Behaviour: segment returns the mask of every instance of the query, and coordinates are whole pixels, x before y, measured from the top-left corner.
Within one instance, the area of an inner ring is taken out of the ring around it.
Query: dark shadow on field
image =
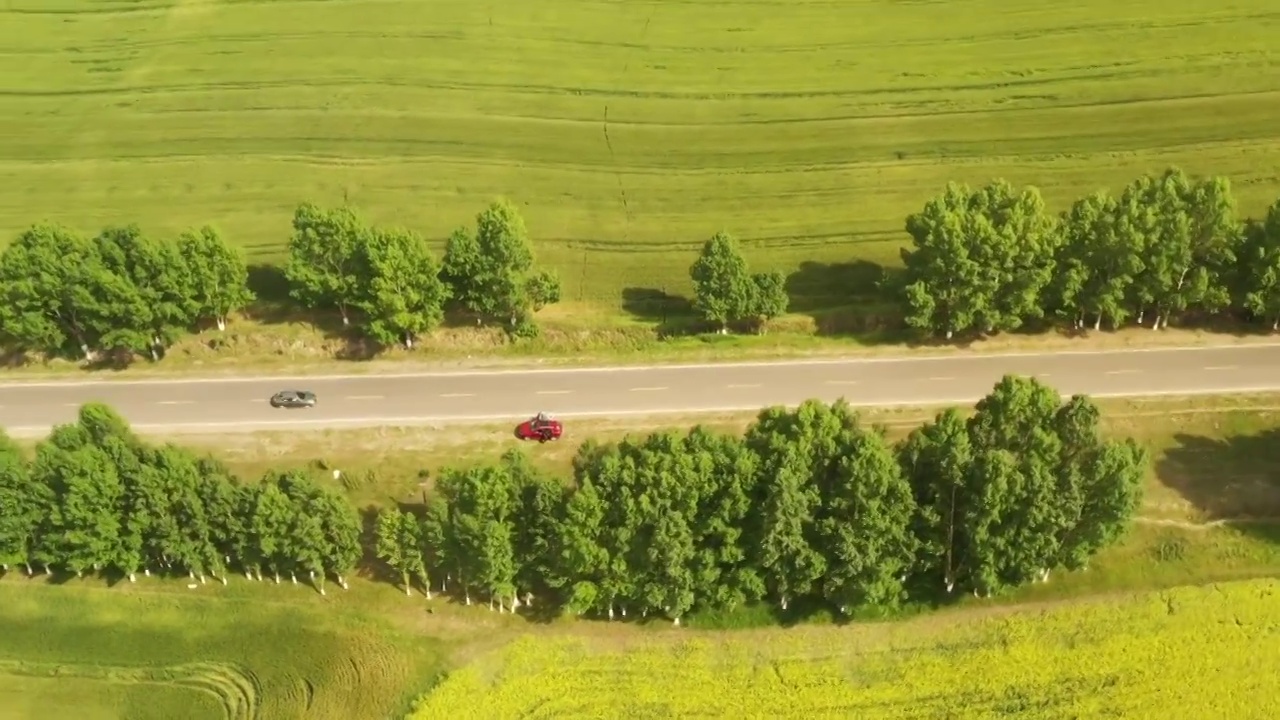
[[[786,278],[785,287],[789,300],[788,312],[807,315],[813,320],[819,335],[830,337],[855,336],[878,343],[880,336],[897,339],[902,323],[898,289],[899,271],[866,260],[858,260],[847,263],[804,262]]]
[[[1207,520],[1243,521],[1237,524],[1242,531],[1280,544],[1280,429],[1271,429],[1256,433],[1233,435],[1223,438],[1186,434],[1175,435],[1175,446],[1168,449],[1158,463],[1157,472],[1164,482],[1204,514]]]
[[[359,510],[361,525],[360,543],[362,554],[357,570],[357,575],[367,580],[400,586],[400,576],[394,570],[377,556],[376,547],[377,542],[376,533],[377,516],[380,508],[373,505],[369,505]]]
[[[636,319],[653,324],[660,339],[664,338],[696,334],[707,329],[703,323],[699,322],[690,299],[682,296],[669,293],[664,289],[635,287],[627,287],[622,292],[622,309]]]

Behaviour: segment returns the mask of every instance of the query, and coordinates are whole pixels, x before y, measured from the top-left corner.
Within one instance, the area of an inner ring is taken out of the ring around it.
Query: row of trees
[[[1272,206],[1263,220],[1241,220],[1227,178],[1192,178],[1177,169],[1138,178],[1116,196],[1102,191],[1081,199],[1057,217],[1049,213],[1037,189],[1029,187],[1020,190],[1001,180],[976,189],[954,183],[906,221],[913,245],[901,253],[906,270],[903,293],[908,326],[950,338],[957,333],[1009,331],[1041,318],[1068,322],[1076,328],[1118,328],[1132,322],[1159,330],[1178,318],[1234,311],[1250,314],[1280,328],[1280,201]]]
[[[748,323],[760,327],[765,321],[786,313],[789,301],[785,286],[785,276],[779,271],[751,274],[740,246],[734,239],[725,233],[719,233],[705,243],[698,258],[689,269],[694,291],[693,306],[705,320],[715,324],[722,333],[727,333],[729,325]]]
[[[1063,403],[1054,391],[1032,379],[1004,378],[967,418],[950,409],[895,444],[880,429],[863,425],[847,405],[808,401],[795,410],[765,409],[742,436],[696,428],[604,445],[586,442],[575,457],[572,483],[543,474],[514,449],[495,464],[443,470],[422,514],[386,509],[376,521],[376,554],[399,573],[404,587],[454,589],[469,604],[475,596],[503,609],[543,602],[575,614],[664,613],[677,622],[694,608],[732,608],[766,599],[785,608],[798,600],[828,603],[846,612],[965,591],[984,596],[1037,579],[1045,581],[1053,568],[1077,569],[1120,536],[1136,510],[1148,456],[1135,442],[1102,439],[1097,408],[1084,396]],[[345,582],[362,557],[360,520],[350,501],[299,472],[269,473],[258,483],[242,483],[218,462],[175,447],[146,445],[109,407],[84,405],[75,424],[57,427],[29,459],[0,434],[0,570],[23,564],[28,572],[115,570],[133,581],[138,573],[181,571],[202,582],[238,571],[251,580],[309,577],[323,594],[326,576]]]
[[[256,484],[241,484],[219,463],[171,445],[152,447],[139,440],[120,417],[104,405],[92,404],[82,407],[76,424],[56,427],[29,462],[8,438],[0,432],[0,570],[23,564],[30,575],[37,566],[49,574],[55,568],[77,573],[114,569],[134,581],[138,572],[182,570],[203,584],[210,575],[225,583],[232,567],[250,579],[262,580],[264,569],[279,583],[283,574],[295,581],[304,572],[324,594],[325,576],[332,575],[346,589],[346,578],[361,559],[360,518],[346,498],[322,487],[302,473],[271,473]]]
[[[494,465],[444,471],[422,518],[397,509],[382,512],[377,522],[377,554],[400,574],[407,593],[415,579],[430,595],[433,578],[444,591],[453,583],[469,604],[476,594],[503,610],[542,599],[574,613],[664,613],[676,622],[693,608],[731,608],[766,598],[784,608],[798,599],[825,601],[847,612],[859,607],[891,607],[906,599],[959,590],[985,595],[1048,576],[1052,568],[1082,569],[1092,555],[1118,538],[1136,511],[1148,457],[1134,442],[1101,439],[1098,409],[1084,396],[1063,403],[1056,392],[1034,380],[1006,377],[978,405],[969,419],[950,409],[897,444],[889,443],[882,429],[864,427],[847,405],[809,401],[795,410],[766,409],[741,437],[696,428],[685,434],[668,432],[606,446],[587,443],[577,454],[571,487],[537,472],[516,452]]]
[[[185,233],[174,242],[157,241],[144,235],[137,226],[110,227],[91,239],[59,225],[42,224],[26,230],[0,254],[0,336],[11,349],[28,353],[75,356],[92,359],[103,353],[143,354],[157,359],[166,347],[180,336],[205,323],[225,328],[228,317],[245,307],[253,298],[247,286],[247,272],[243,257],[209,226]]]
[[[210,226],[184,233],[175,241],[161,241],[144,235],[138,226],[109,227],[91,239],[59,225],[41,224],[26,230],[0,254],[0,340],[8,349],[32,355],[80,357],[91,361],[105,354],[122,360],[140,355],[156,360],[178,338],[210,324],[225,330],[229,317],[245,308],[254,298],[244,257]],[[474,232],[459,228],[447,241],[443,263],[438,263],[423,238],[404,229],[372,227],[350,208],[323,208],[307,203],[296,209],[285,274],[291,296],[308,309],[337,309],[345,326],[356,322],[363,334],[379,344],[411,346],[416,338],[438,326],[448,309],[470,314],[478,323],[495,322],[521,337],[536,334],[532,313],[560,299],[560,282],[552,272],[537,269],[524,222],[511,204],[500,200],[478,215]]]
[[[907,326],[942,335],[1007,331],[1046,319],[1097,329],[1135,322],[1159,329],[1180,318],[1234,311],[1262,318],[1280,330],[1280,201],[1260,220],[1240,220],[1228,180],[1220,177],[1198,179],[1174,169],[1140,178],[1114,196],[1102,191],[1081,199],[1059,216],[1049,213],[1038,191],[997,181],[977,189],[953,183],[905,222],[912,246],[903,250],[902,286],[890,288],[901,297]],[[102,351],[158,357],[179,335],[209,323],[224,329],[228,317],[252,301],[244,259],[209,227],[183,234],[175,243],[147,239],[137,227],[112,227],[90,239],[57,225],[38,225],[21,234],[0,256],[0,337],[11,349],[29,353],[93,357]],[[439,263],[423,238],[405,229],[373,227],[351,209],[302,204],[295,212],[285,273],[292,298],[308,309],[333,310],[378,344],[412,346],[415,339],[437,327],[449,311],[501,326],[518,337],[537,334],[533,313],[560,300],[562,287],[556,274],[537,267],[525,224],[513,204],[499,200],[478,215],[474,230],[458,229],[448,239]],[[706,242],[690,270],[695,311],[723,332],[733,325],[756,326],[787,311],[788,299],[782,272],[750,273],[741,246],[721,232]]]
[[[364,332],[379,344],[412,346],[415,339],[439,325],[448,309],[469,313],[478,323],[497,322],[516,335],[536,335],[533,312],[560,301],[561,289],[557,275],[537,268],[525,225],[516,208],[507,201],[497,201],[477,216],[475,231],[456,229],[446,243],[443,262],[438,265],[424,238],[405,229],[370,226],[351,208],[325,209],[312,204],[301,205],[295,213],[285,273],[292,297],[308,309],[336,309],[347,326],[358,312]]]

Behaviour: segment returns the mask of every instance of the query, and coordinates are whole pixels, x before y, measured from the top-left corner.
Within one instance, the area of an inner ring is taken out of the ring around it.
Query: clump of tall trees
[[[1009,331],[1040,320],[1062,321],[1077,329],[1114,329],[1136,323],[1159,331],[1178,319],[1241,311],[1280,328],[1280,201],[1272,206],[1263,221],[1241,220],[1226,177],[1193,178],[1174,168],[1161,174],[1139,177],[1115,196],[1103,191],[1081,199],[1059,215],[1050,214],[1036,188],[1018,189],[1001,180],[976,189],[953,183],[905,223],[912,245],[903,251],[905,320],[910,327],[942,336]]]
[[[123,419],[102,404],[83,405],[76,423],[56,427],[29,460],[9,438],[0,433],[0,570],[20,565],[29,573],[59,570],[81,574],[113,570],[134,582],[138,574],[182,572],[203,584],[211,576],[226,584],[229,574],[236,571],[253,580],[307,577],[324,594],[326,577],[334,577],[343,587],[361,557],[360,520],[350,501],[299,472],[269,473],[258,483],[241,483],[221,464],[172,445],[152,446],[135,436]]]
[[[1136,512],[1148,455],[1132,441],[1101,438],[1098,409],[1084,396],[1063,402],[1056,392],[1032,379],[1006,377],[966,416],[949,409],[896,444],[880,428],[866,426],[846,404],[809,401],[795,409],[767,408],[741,437],[695,428],[687,432],[663,432],[610,445],[584,444],[575,460],[571,485],[538,473],[515,451],[492,465],[444,471],[422,517],[398,510],[385,511],[378,520],[378,554],[399,574],[404,588],[454,590],[468,603],[477,597],[502,610],[542,601],[572,613],[605,617],[662,614],[677,623],[693,609],[729,609],[764,600],[785,608],[798,600],[824,602],[846,613],[858,608],[891,608],[905,601],[963,591],[984,597],[1024,583],[1047,580],[1053,568],[1078,569],[1122,534]]]
[[[714,325],[719,332],[724,333],[733,325],[749,324],[761,329],[765,321],[784,314],[790,301],[785,288],[785,277],[780,271],[750,274],[746,259],[738,242],[728,234],[722,232],[715,235],[705,243],[698,258],[689,269],[694,291],[693,306],[704,320]]]
[[[163,241],[147,236],[136,226],[109,227],[92,238],[55,224],[39,224],[21,233],[0,255],[0,337],[9,349],[40,356],[71,356],[92,360],[108,354],[120,357],[144,356],[156,360],[178,337],[210,324],[224,329],[229,317],[252,301],[244,258],[210,226],[184,233],[174,241]]]
[[[337,310],[345,327],[356,323],[369,338],[383,345],[400,344],[410,349],[417,338],[439,326],[449,308],[470,314],[478,323],[495,322],[516,335],[536,335],[533,312],[560,300],[560,282],[552,272],[538,269],[522,217],[508,201],[497,201],[477,216],[475,232],[457,229],[447,241],[442,264],[437,262],[425,239],[405,229],[373,227],[351,208],[323,208],[307,203],[296,209],[285,274],[293,298],[308,309]]]

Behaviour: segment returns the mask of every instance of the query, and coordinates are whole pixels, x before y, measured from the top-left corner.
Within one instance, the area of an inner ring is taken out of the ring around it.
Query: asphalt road
[[[817,398],[828,401],[843,397],[856,406],[921,406],[971,402],[982,396],[1006,373],[1036,376],[1065,394],[1084,393],[1100,397],[1213,394],[1280,391],[1280,344],[1207,348],[957,356],[612,368],[448,372],[392,375],[21,383],[0,384],[0,424],[13,436],[42,436],[55,424],[73,421],[79,405],[96,400],[115,407],[141,432],[201,433],[289,429],[518,421],[542,410],[568,419],[744,410]],[[267,399],[280,389],[310,389],[318,394],[317,408],[292,410],[270,408]]]

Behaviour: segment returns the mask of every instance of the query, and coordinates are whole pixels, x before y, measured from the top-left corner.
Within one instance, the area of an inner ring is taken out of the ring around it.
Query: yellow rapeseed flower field
[[[1224,718],[1269,718],[1280,705],[1280,581],[1272,579],[1154,592],[1045,609],[1002,612],[968,620],[958,613],[897,624],[710,634],[683,631],[656,634],[620,650],[595,639],[525,639],[454,673],[420,702],[412,719],[545,717],[922,718],[1150,718],[1154,720]]]

